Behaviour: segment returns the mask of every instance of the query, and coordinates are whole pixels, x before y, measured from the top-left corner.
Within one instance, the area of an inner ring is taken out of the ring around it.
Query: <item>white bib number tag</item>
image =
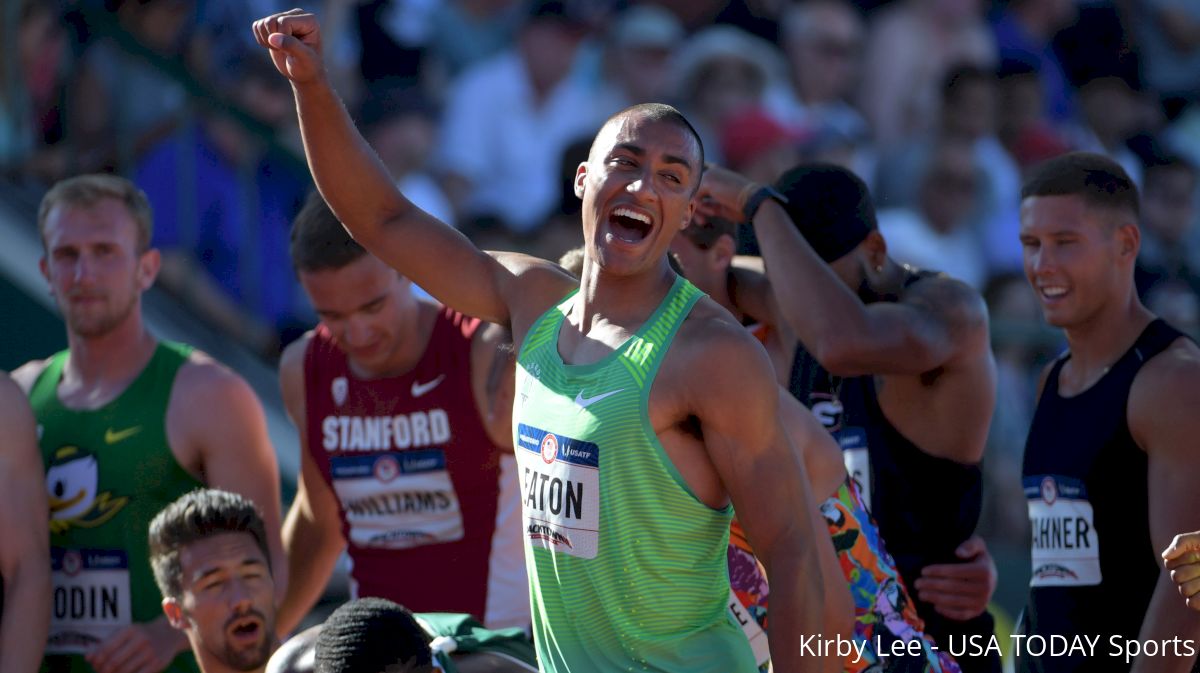
[[[341,503],[349,528],[349,542],[359,547],[393,549],[403,549],[461,540],[465,534],[460,505],[447,468],[445,453],[440,449],[421,450],[332,457],[330,465],[334,489]]]
[[[1080,480],[1054,475],[1025,476],[1023,482],[1032,530],[1032,567],[1031,586],[1091,586],[1100,584],[1102,577],[1100,567],[1098,534],[1095,528],[1093,507],[1087,497],[1086,489]]]
[[[573,439],[521,424],[517,431],[518,446],[517,455],[522,488],[523,525],[527,542],[532,546],[583,558],[595,558],[598,552],[599,480],[598,447],[594,444]]]
[[[123,628],[132,623],[128,558],[125,550],[67,549],[55,547],[51,551],[52,579],[53,591],[50,631],[46,651],[50,654],[84,654]]]

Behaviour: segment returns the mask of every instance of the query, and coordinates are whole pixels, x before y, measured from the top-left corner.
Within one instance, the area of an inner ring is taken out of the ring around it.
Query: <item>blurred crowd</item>
[[[1190,334],[1200,333],[1200,234],[1196,228],[1200,131],[1200,4],[1192,0],[470,0],[314,0],[307,8],[321,16],[329,74],[366,138],[410,199],[489,249],[521,250],[552,259],[580,244],[579,205],[568,184],[599,124],[613,112],[643,100],[677,105],[703,135],[706,157],[766,184],[800,161],[827,161],[850,167],[872,186],[882,231],[896,260],[949,273],[982,291],[989,302],[1000,385],[987,471],[997,499],[1020,498],[1020,455],[1032,412],[1038,367],[1062,348],[1056,333],[1041,326],[1039,308],[1023,276],[1018,229],[1020,184],[1027,168],[1070,149],[1101,152],[1120,162],[1141,188],[1143,228],[1137,286],[1149,308]],[[200,315],[270,357],[315,321],[284,256],[291,222],[311,189],[289,88],[253,41],[251,20],[289,7],[280,0],[22,0],[5,4],[0,31],[14,48],[0,72],[0,172],[7,197],[34,202],[53,181],[81,172],[112,171],[132,178],[150,197],[156,220],[154,244],[165,252],[161,284]],[[991,538],[1024,542],[1025,507],[997,506],[985,520]]]

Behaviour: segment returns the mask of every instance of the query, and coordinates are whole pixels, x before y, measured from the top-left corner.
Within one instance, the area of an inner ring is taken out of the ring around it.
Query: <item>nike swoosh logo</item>
[[[111,427],[106,430],[104,438],[106,444],[111,445],[138,434],[142,430],[142,426],[135,426],[119,431],[114,431]]]
[[[583,390],[580,391],[575,399],[575,403],[581,407],[579,408],[585,408],[599,401],[616,394],[623,392],[624,389],[617,389],[619,390],[612,391],[588,398],[583,397]]]
[[[428,382],[424,383],[413,382],[411,389],[412,398],[418,398],[426,394],[435,388],[444,380],[445,375],[443,374]]]

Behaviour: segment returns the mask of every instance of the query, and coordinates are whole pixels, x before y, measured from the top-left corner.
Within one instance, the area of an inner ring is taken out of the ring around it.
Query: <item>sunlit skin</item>
[[[630,276],[666,265],[666,253],[672,238],[690,219],[695,206],[692,198],[699,179],[699,148],[692,134],[674,123],[648,120],[643,116],[629,115],[607,125],[596,138],[588,161],[578,167],[574,191],[582,200],[584,238],[589,258],[607,276]],[[651,223],[643,236],[614,224],[613,213],[623,207],[648,217]]]
[[[59,205],[51,210],[46,218],[44,237],[46,255],[39,264],[71,333],[86,338],[104,336],[127,320],[139,305],[141,293],[150,287],[157,273],[160,259],[157,251],[149,250],[139,253],[137,249],[137,226],[131,214],[120,201],[106,197],[88,207]]]
[[[274,585],[265,556],[250,534],[241,532],[220,534],[190,543],[180,550],[181,590],[178,598],[167,598],[163,600],[164,611],[175,628],[185,631],[204,673],[224,673],[228,671],[259,671],[264,668],[276,644],[274,633]]]
[[[1029,197],[1022,202],[1020,237],[1023,249],[1025,274],[1036,293],[1048,323],[1070,330],[1084,329],[1101,319],[1106,308],[1116,305],[1112,298],[1127,295],[1132,289],[1130,269],[1136,258],[1139,240],[1138,230],[1131,220],[1127,223],[1114,222],[1112,215],[1090,207],[1078,195]]]
[[[408,370],[415,363],[410,354],[423,352],[424,348],[407,348],[411,341],[418,339],[419,301],[411,292],[411,283],[373,255],[365,255],[341,268],[299,273],[300,281],[321,321],[330,331],[336,345],[348,355],[353,373],[363,378],[375,378]]]

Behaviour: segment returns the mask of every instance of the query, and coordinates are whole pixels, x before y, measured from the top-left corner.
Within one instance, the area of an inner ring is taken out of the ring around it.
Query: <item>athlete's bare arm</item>
[[[48,509],[44,472],[38,449],[34,416],[21,389],[5,375],[0,373],[0,470],[0,531],[4,531],[4,540],[0,547],[0,576],[3,580],[4,597],[3,614],[0,618],[0,673],[31,673],[39,668],[48,632],[52,590],[50,576]]]
[[[510,329],[490,323],[482,323],[473,336],[471,351],[471,387],[475,403],[488,436],[494,445],[506,453],[512,454],[512,407],[515,394],[515,355]]]
[[[167,412],[166,425],[168,440],[176,454],[187,457],[185,466],[198,471],[202,481],[209,487],[237,493],[251,500],[260,509],[266,528],[274,581],[281,592],[287,582],[285,558],[279,536],[281,513],[279,472],[274,450],[268,435],[264,411],[258,397],[244,379],[203,353],[195,352],[177,374]]]
[[[854,603],[830,537],[826,532],[827,524],[818,504],[834,494],[847,477],[841,451],[836,442],[809,410],[782,388],[779,392],[779,416],[790,446],[800,452],[810,482],[814,505],[810,512],[814,534],[819,538],[825,538],[827,548],[820,551],[821,572],[824,585],[824,602],[823,634],[841,634],[849,637],[854,625]]]
[[[335,214],[360,244],[449,306],[465,313],[498,324],[529,324],[576,284],[553,264],[529,256],[510,254],[495,257],[479,250],[460,233],[414,206],[396,187],[389,174],[354,125],[327,79],[321,57],[321,36],[316,18],[297,9],[255,21],[252,29],[259,44],[268,49],[277,69],[292,82],[308,163],[318,189]]]
[[[1200,529],[1200,490],[1195,489],[1200,470],[1195,455],[1196,437],[1200,435],[1200,418],[1194,413],[1200,403],[1200,348],[1181,338],[1167,350],[1150,360],[1138,374],[1130,391],[1127,414],[1131,435],[1148,456],[1149,527],[1153,547],[1147,553],[1166,548],[1178,531]],[[1200,614],[1189,610],[1179,598],[1177,588],[1165,568],[1160,574],[1138,637],[1142,642],[1175,638],[1200,640]],[[1169,673],[1190,671],[1195,657],[1142,657],[1135,662],[1132,673]]]
[[[304,365],[305,353],[312,336],[311,332],[286,347],[280,362],[280,384],[284,403],[288,414],[298,431],[301,469],[296,494],[284,524],[282,536],[288,564],[289,583],[276,616],[276,629],[282,637],[294,630],[324,592],[337,560],[347,545],[341,531],[338,503],[308,451],[305,400],[305,382]]]
[[[841,662],[801,656],[797,634],[825,634],[824,592],[821,555],[834,553],[824,529],[814,530],[813,513],[816,509],[802,457],[789,441],[778,415],[778,388],[771,365],[761,346],[720,307],[706,299],[701,301],[685,323],[668,356],[651,395],[651,419],[659,429],[654,417],[672,404],[656,405],[660,399],[680,400],[679,421],[693,416],[699,423],[704,452],[724,492],[732,502],[756,555],[764,563],[772,591],[771,633],[786,634],[772,641],[772,659],[777,672],[839,670]],[[681,466],[685,476],[698,472],[694,466]],[[738,403],[730,403],[728,391],[738,391]],[[662,385],[662,398],[655,391]]]

